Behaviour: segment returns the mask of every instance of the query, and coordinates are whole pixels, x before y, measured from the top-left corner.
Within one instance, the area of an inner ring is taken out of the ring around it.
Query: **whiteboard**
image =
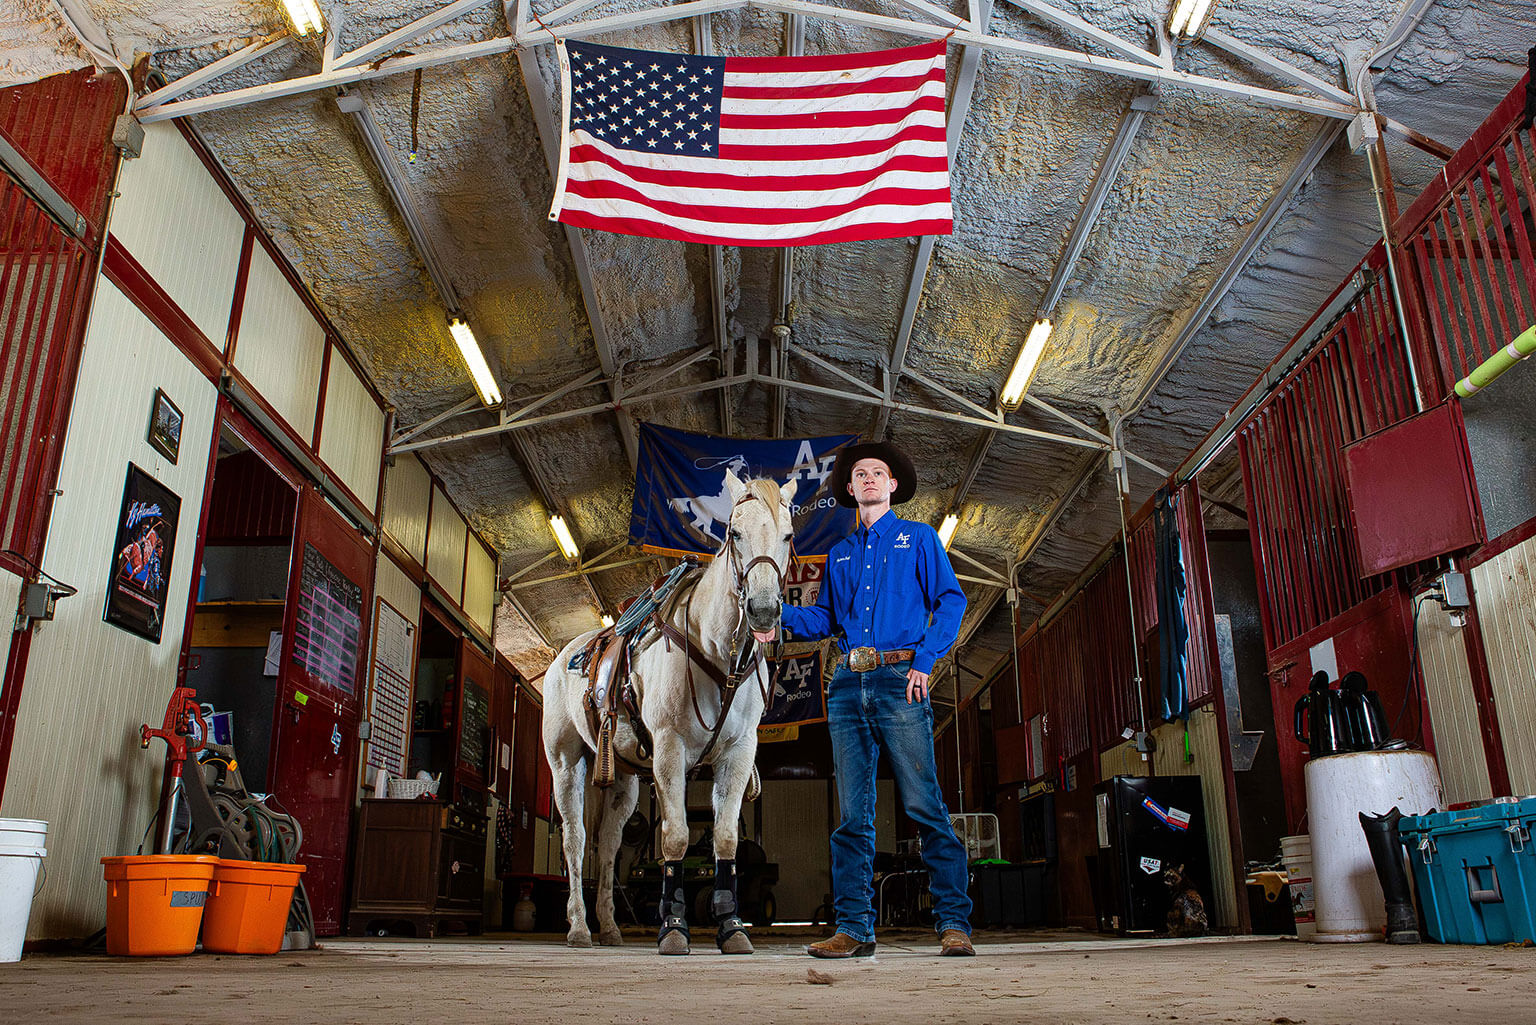
[[[366,764],[372,768],[384,768],[393,776],[403,776],[406,768],[407,742],[413,694],[414,644],[414,625],[382,598],[378,598],[377,608],[368,717],[372,726]]]

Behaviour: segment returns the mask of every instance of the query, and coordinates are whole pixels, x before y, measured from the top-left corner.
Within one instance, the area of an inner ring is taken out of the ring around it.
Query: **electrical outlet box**
[[[141,156],[145,133],[142,125],[132,114],[124,114],[117,117],[114,123],[112,138],[113,145],[121,150],[125,159],[135,159]]]
[[[43,582],[34,582],[26,585],[23,597],[22,616],[27,619],[48,621],[54,618],[56,595],[50,586]]]
[[[1352,152],[1359,155],[1376,144],[1379,139],[1379,130],[1374,111],[1361,111],[1348,123],[1347,134]]]
[[[1445,572],[1439,579],[1438,583],[1443,596],[1441,602],[1444,608],[1448,610],[1468,608],[1470,602],[1466,574],[1459,572]]]

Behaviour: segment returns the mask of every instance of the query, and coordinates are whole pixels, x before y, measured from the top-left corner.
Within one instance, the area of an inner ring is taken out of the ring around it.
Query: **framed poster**
[[[177,462],[183,419],[182,413],[169,398],[163,390],[156,388],[147,435],[147,439],[152,446],[170,459],[173,464]]]
[[[104,613],[104,620],[157,643],[161,640],[181,499],[135,464],[129,463],[117,526],[113,560]]]

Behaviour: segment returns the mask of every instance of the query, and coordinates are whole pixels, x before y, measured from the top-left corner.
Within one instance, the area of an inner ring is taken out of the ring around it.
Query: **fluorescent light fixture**
[[[470,372],[483,404],[489,407],[499,406],[502,401],[502,395],[469,325],[459,318],[450,319],[450,331]]]
[[[604,628],[614,626],[614,618],[610,615],[605,613],[599,617]]]
[[[958,526],[958,517],[956,513],[947,513],[938,530],[938,536],[943,546],[947,550]]]
[[[1213,0],[1177,0],[1173,9],[1169,24],[1169,34],[1174,40],[1188,39],[1197,35],[1205,28],[1210,16]]]
[[[1010,408],[1019,405],[1027,391],[1052,331],[1052,323],[1048,320],[1038,320],[1031,329],[1002,391],[999,402]]]
[[[324,24],[321,12],[316,0],[284,0],[284,6],[296,34],[301,37],[312,31],[324,33]]]
[[[576,559],[579,555],[579,550],[569,529],[561,515],[551,515],[549,522],[551,530],[564,557],[569,560]]]

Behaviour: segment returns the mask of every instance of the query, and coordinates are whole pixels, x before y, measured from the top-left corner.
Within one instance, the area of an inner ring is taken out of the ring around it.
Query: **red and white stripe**
[[[723,85],[719,157],[709,158],[636,151],[610,146],[583,130],[565,131],[552,220],[613,232],[686,241],[752,246],[781,246],[948,233],[953,229],[945,119],[945,42],[880,52],[816,57],[727,58]],[[562,88],[570,96],[570,70],[562,49]]]

